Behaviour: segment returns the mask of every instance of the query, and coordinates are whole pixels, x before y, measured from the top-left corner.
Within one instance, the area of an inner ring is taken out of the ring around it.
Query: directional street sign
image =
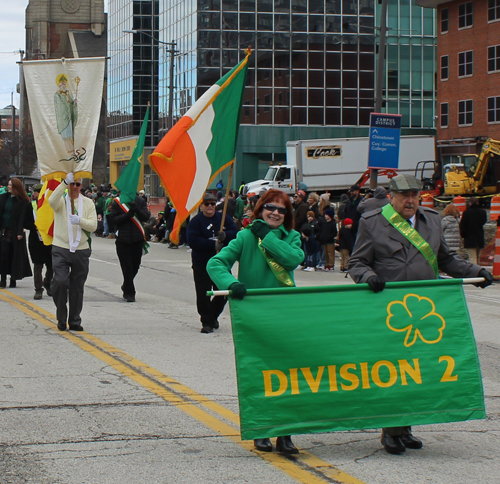
[[[400,132],[401,122],[401,115],[389,114],[372,113],[370,120],[369,151],[368,156],[368,168],[379,169],[398,169],[399,165]]]

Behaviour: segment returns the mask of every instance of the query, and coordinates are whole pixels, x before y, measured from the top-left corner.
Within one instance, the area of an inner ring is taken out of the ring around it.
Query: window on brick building
[[[447,56],[441,56],[440,77],[441,80],[447,80],[449,77],[449,56],[445,55]]]
[[[473,125],[473,100],[458,101],[458,125],[460,126]]]
[[[441,103],[440,106],[440,126],[441,128],[445,128],[449,126],[449,104],[447,103]]]
[[[488,123],[500,123],[500,96],[495,97],[489,97],[487,100],[487,109]]]
[[[498,46],[494,46],[488,47],[488,72],[491,72],[500,71],[500,45],[496,45]]]
[[[445,33],[449,31],[449,9],[444,7],[441,11],[441,33]]]
[[[459,5],[458,25],[459,29],[469,27],[473,25],[473,2],[467,2]]]
[[[469,76],[473,74],[473,51],[468,51],[464,52],[460,52],[458,55],[458,76],[460,77]]]
[[[488,0],[488,21],[491,21],[500,20],[500,0]]]

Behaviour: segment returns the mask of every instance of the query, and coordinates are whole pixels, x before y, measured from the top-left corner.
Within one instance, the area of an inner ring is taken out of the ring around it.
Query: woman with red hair
[[[231,297],[243,299],[247,289],[285,287],[295,287],[293,272],[304,259],[304,254],[301,248],[301,241],[300,234],[293,229],[293,209],[289,198],[284,192],[274,189],[270,189],[261,196],[256,204],[251,217],[252,223],[216,255],[210,259],[207,265],[207,270],[211,278],[219,289],[231,289]],[[288,454],[297,454],[298,450],[293,443],[290,436],[277,437],[276,445],[277,451]],[[269,438],[254,439],[255,448],[261,451],[270,452],[273,448]],[[231,274],[231,267],[239,260],[238,279]]]
[[[16,287],[16,281],[23,278],[32,276],[31,268],[28,256],[24,228],[33,226],[33,214],[31,208],[31,203],[22,183],[18,178],[11,178],[8,183],[8,191],[0,196],[0,288],[6,288],[6,275],[10,274],[10,288]]]

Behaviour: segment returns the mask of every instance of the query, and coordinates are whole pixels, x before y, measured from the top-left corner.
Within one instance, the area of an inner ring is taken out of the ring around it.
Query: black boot
[[[265,452],[272,452],[272,444],[269,438],[264,438],[266,439],[254,439],[254,445],[257,450]]]
[[[16,288],[16,280],[11,277],[10,280],[10,282],[9,287],[12,288]]]
[[[0,288],[5,288],[6,286],[6,274],[1,274],[0,284]]]
[[[283,453],[286,454],[298,454],[299,452],[298,450],[293,443],[291,439],[291,436],[281,436],[283,437],[278,437],[276,441],[276,446],[277,452]]]

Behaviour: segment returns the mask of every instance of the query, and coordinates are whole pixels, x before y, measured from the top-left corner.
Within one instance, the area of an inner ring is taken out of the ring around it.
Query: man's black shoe
[[[299,450],[296,448],[291,439],[291,436],[281,436],[283,437],[278,437],[276,441],[276,448],[277,452],[283,453],[286,454],[299,454]]]
[[[402,442],[400,436],[393,436],[383,433],[381,438],[381,442],[387,452],[390,454],[398,455],[405,452],[406,448]]]
[[[75,324],[71,325],[70,323],[69,328],[70,330],[75,331],[84,331],[83,327],[82,326],[78,324]]]
[[[50,284],[44,284],[44,287],[47,293],[47,296],[52,297],[52,293]]]
[[[218,320],[214,320],[216,321],[214,322],[212,327],[214,328],[212,329],[219,329],[219,322]]]
[[[209,326],[203,326],[201,330],[201,334],[202,333],[206,334],[211,333],[213,332],[213,328]]]
[[[127,302],[135,302],[135,297],[134,295],[130,295],[125,298]]]
[[[60,320],[57,324],[58,329],[61,331],[65,331],[67,327],[66,322],[60,322]]]
[[[423,442],[419,439],[415,437],[411,434],[407,434],[405,435],[401,435],[400,438],[403,444],[406,448],[415,449],[421,449],[423,446]]]
[[[10,281],[9,288],[16,288],[16,280],[13,280],[11,277]]]
[[[257,450],[264,452],[272,452],[273,449],[272,444],[269,438],[264,438],[266,439],[254,439],[254,445]]]

